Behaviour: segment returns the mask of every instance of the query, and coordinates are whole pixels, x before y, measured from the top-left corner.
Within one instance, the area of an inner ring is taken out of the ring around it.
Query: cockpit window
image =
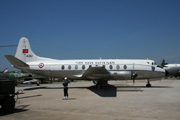
[[[152,62],[152,65],[158,65],[154,62]]]

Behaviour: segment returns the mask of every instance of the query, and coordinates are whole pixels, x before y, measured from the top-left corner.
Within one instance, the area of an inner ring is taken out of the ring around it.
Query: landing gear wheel
[[[147,81],[146,87],[151,87],[150,80],[148,78]]]
[[[96,88],[100,90],[101,88],[102,90],[102,84],[101,83],[97,83],[96,86]]]
[[[9,113],[13,111],[15,107],[15,101],[13,96],[10,96],[6,97],[2,105],[2,109],[4,113]]]
[[[146,84],[146,87],[151,87],[151,84]]]

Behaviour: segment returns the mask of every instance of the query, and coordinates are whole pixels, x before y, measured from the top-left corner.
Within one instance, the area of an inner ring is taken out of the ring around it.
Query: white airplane
[[[168,64],[164,65],[163,69],[165,69],[167,71],[168,75],[178,77],[176,76],[180,76],[180,64]]]
[[[147,79],[148,81],[146,86],[151,88],[150,80],[148,79],[161,78],[165,76],[165,70],[157,66],[153,60],[148,60],[138,59],[134,60],[128,59],[90,59],[68,60],[59,60],[36,56],[31,49],[28,39],[24,37],[22,37],[19,42],[16,53],[15,57],[11,55],[5,55],[5,56],[14,67],[23,70],[23,71],[32,73],[37,74],[43,76],[59,78],[67,78],[71,80],[91,80],[100,88],[103,84],[107,84],[108,80],[133,80],[133,84],[135,81],[135,79]]]

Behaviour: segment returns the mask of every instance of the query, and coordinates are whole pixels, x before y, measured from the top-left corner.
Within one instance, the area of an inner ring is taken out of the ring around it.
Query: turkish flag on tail
[[[28,49],[23,49],[23,53],[28,53]]]

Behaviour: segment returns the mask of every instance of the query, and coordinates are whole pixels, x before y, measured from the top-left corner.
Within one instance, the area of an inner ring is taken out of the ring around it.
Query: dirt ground
[[[110,86],[106,86],[101,90],[97,90],[94,86],[92,82],[71,82],[69,85],[69,100],[63,100],[63,88],[61,83],[45,84],[41,84],[40,86],[30,85],[20,86],[16,87],[16,91],[21,89],[24,93],[18,95],[18,100],[16,103],[16,107],[14,112],[10,114],[3,114],[1,109],[0,112],[0,120],[90,120],[94,119],[103,120],[146,120],[171,120],[180,120],[180,80],[176,79],[165,79],[160,81],[151,81],[152,87],[150,88],[145,87],[147,81],[143,80],[136,81],[135,85],[133,85],[132,81],[109,81]]]

